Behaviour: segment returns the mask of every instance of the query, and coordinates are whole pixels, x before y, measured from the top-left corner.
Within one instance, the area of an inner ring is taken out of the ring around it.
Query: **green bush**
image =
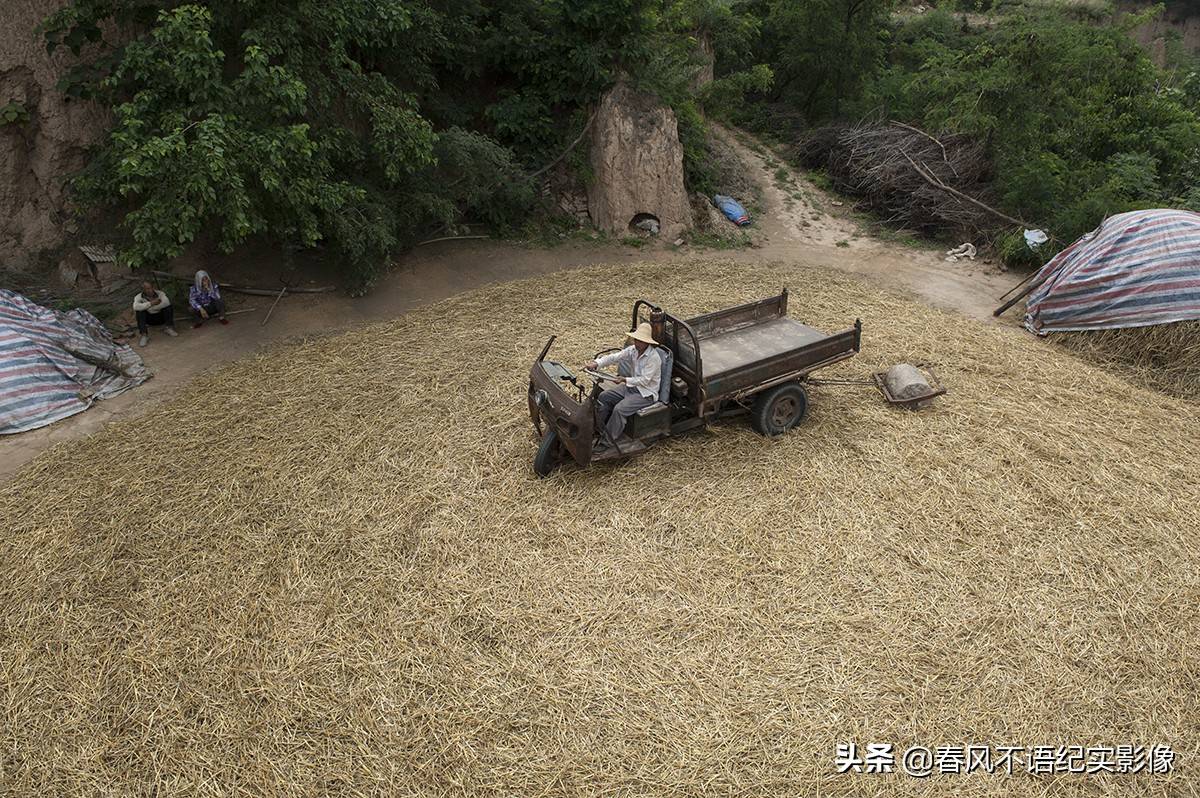
[[[440,133],[435,149],[436,165],[428,189],[454,204],[453,216],[460,213],[472,220],[481,221],[505,231],[520,225],[535,200],[534,185],[520,165],[516,163],[513,151],[482,134],[454,127]]]
[[[753,0],[743,5],[761,21],[760,32],[744,61],[767,63],[775,77],[769,91],[750,94],[757,102],[732,110],[736,122],[767,136],[793,143],[798,139],[797,123],[811,125],[833,117],[848,121],[897,119],[936,133],[964,133],[986,144],[993,193],[1000,208],[1069,240],[1094,228],[1106,215],[1139,208],[1169,205],[1197,207],[1200,197],[1200,61],[1175,53],[1170,72],[1157,68],[1127,32],[1160,11],[1156,7],[1113,21],[1110,2],[1064,3],[1048,0],[944,3],[924,14],[891,17],[889,4],[840,0],[794,3],[781,0]],[[954,11],[992,11],[988,26],[967,20]],[[1015,246],[1006,249],[1013,258],[1020,252]]]
[[[766,64],[759,64],[749,69],[741,71],[716,79],[700,90],[699,101],[709,115],[719,119],[732,119],[743,112],[750,96],[768,91],[773,81],[773,74]]]
[[[1167,76],[1153,65],[1143,50],[1118,27],[1079,22],[1078,14],[1047,7],[1009,12],[994,28],[972,32],[957,30],[935,11],[903,26],[894,36],[887,66],[865,95],[888,115],[936,131],[966,133],[988,142],[1001,206],[1010,213],[1046,228],[1066,242],[1094,228],[1105,216],[1133,209],[1171,204],[1178,198],[1194,198],[1196,153],[1200,148],[1200,117],[1185,88],[1166,89]]]
[[[24,104],[16,101],[11,101],[0,107],[0,127],[7,125],[23,124],[30,120],[30,115],[28,110]]]
[[[787,102],[811,120],[836,116],[846,110],[849,102],[860,96],[863,86],[876,72],[884,52],[885,24],[891,3],[886,0],[768,0],[756,4],[763,23],[756,60],[768,64],[775,77],[769,100]]]
[[[678,124],[679,136],[683,151],[684,178],[689,191],[702,193],[709,197],[715,190],[715,170],[710,157],[707,145],[708,135],[707,125],[694,102],[686,101],[675,107]]]
[[[1044,244],[1036,250],[1031,250],[1026,243],[1023,230],[1007,230],[997,235],[993,241],[993,245],[999,258],[1011,268],[1040,268],[1057,250],[1050,241]]]

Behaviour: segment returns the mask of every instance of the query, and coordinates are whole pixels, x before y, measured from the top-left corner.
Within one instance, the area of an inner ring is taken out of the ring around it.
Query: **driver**
[[[603,391],[598,398],[601,424],[605,426],[608,441],[615,442],[622,435],[628,418],[638,411],[658,401],[662,368],[662,357],[656,348],[658,344],[652,337],[650,323],[643,322],[628,334],[631,344],[619,352],[603,356],[586,364],[591,369],[602,368],[618,363],[632,376],[618,377],[615,381],[618,387]],[[606,443],[601,441],[598,448],[604,448]]]

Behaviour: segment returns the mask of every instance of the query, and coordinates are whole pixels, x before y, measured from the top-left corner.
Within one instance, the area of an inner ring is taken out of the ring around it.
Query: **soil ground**
[[[668,244],[639,248],[608,241],[569,240],[557,247],[541,248],[500,241],[447,241],[413,250],[367,297],[355,298],[333,294],[288,296],[281,301],[265,327],[261,323],[273,300],[269,297],[230,297],[231,310],[254,308],[254,312],[234,315],[226,328],[212,322],[195,331],[181,318],[178,339],[152,330],[150,346],[138,350],[155,375],[148,383],[59,423],[19,435],[0,438],[0,483],[8,480],[28,461],[53,445],[91,435],[116,417],[136,416],[170,396],[201,373],[250,354],[273,341],[331,334],[358,324],[392,318],[420,306],[489,284],[591,265],[653,261],[685,263],[706,251]],[[1019,278],[983,261],[946,263],[941,248],[908,240],[886,240],[870,235],[867,221],[853,213],[850,202],[836,199],[749,138],[718,131],[739,153],[762,191],[762,210],[751,233],[752,246],[731,254],[734,259],[750,262],[784,262],[831,268],[864,276],[875,284],[914,296],[930,304],[980,319],[990,319],[997,298]],[[230,270],[209,266],[219,279],[229,279]],[[238,281],[253,282],[246,269],[238,269]],[[802,308],[802,297],[792,303]]]

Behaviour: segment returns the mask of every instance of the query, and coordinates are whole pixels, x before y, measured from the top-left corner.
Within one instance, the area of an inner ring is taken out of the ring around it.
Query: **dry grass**
[[[1200,570],[1197,408],[1138,388],[1017,331],[974,324],[830,275],[795,269],[700,264],[584,270],[486,289],[356,332],[279,349],[219,371],[147,417],[42,455],[0,494],[0,793],[11,795],[1032,795],[1189,795],[1197,793]],[[658,297],[683,314],[768,295],[788,282],[794,316],[828,328],[865,318],[864,354],[847,372],[913,359],[933,362],[953,393],[924,414],[892,411],[872,392],[814,389],[812,415],[799,431],[766,441],[738,422],[664,444],[626,465],[532,477],[533,443],[524,407],[527,366],[550,331],[564,334],[558,354],[574,364],[620,337],[634,296]],[[1173,776],[836,776],[832,763],[838,741],[913,743],[1071,744],[1168,743],[1180,756]],[[147,428],[170,450],[146,447]]]
[[[1190,321],[1149,327],[1054,334],[1048,339],[1064,346],[1081,356],[1118,372],[1133,382],[1185,399],[1200,401],[1200,321]]]

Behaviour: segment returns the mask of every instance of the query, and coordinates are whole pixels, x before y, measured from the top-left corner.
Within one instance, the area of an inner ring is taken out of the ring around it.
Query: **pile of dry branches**
[[[986,205],[990,165],[983,144],[961,134],[936,138],[916,128],[894,123],[824,127],[813,132],[796,147],[796,155],[806,167],[826,170],[837,190],[862,198],[868,206],[890,223],[929,233],[962,232],[972,233],[996,228],[998,223],[1021,224]]]
[[[1034,337],[966,320],[805,266],[703,263],[599,266],[485,288],[373,326],[276,348],[203,377],[146,414],[44,453],[0,492],[0,794],[18,796],[680,796],[1192,796],[1200,786],[1200,656],[1197,407],[1138,388]],[[952,392],[927,412],[894,411],[873,391],[814,386],[810,417],[791,434],[766,441],[737,420],[660,444],[633,462],[535,477],[526,396],[528,367],[551,333],[561,335],[550,355],[575,367],[624,335],[633,299],[645,295],[684,316],[766,296],[791,287],[791,316],[827,330],[864,318],[863,353],[836,373],[858,376],[898,361],[929,361]],[[838,742],[920,745],[1172,744],[1179,757],[1175,774],[991,775],[838,774],[833,763]]]

